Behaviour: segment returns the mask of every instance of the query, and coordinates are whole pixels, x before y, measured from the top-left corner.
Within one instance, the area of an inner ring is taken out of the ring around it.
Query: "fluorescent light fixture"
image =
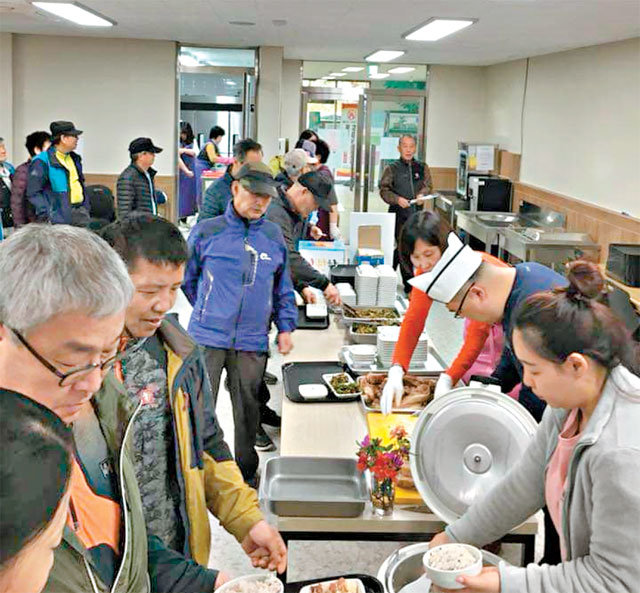
[[[237,84],[236,82],[231,80],[227,80],[226,82],[225,80],[225,84],[231,86],[237,86]]]
[[[62,2],[32,1],[33,6],[39,9],[50,13],[54,15],[82,26],[93,27],[110,27],[118,23],[101,15],[77,2]]]
[[[388,71],[389,73],[394,74],[403,74],[411,72],[415,70],[415,68],[413,67],[396,67],[389,70]]]
[[[329,74],[331,75],[329,76],[340,77],[346,76],[346,72],[333,72]]]
[[[342,69],[344,73],[345,72],[359,72],[365,69],[363,68],[365,67],[355,66],[350,66]]]
[[[433,18],[418,27],[402,35],[402,37],[411,41],[436,41],[467,27],[475,23],[479,19],[460,19],[438,18]]]
[[[181,66],[190,67],[196,67],[200,65],[200,62],[196,58],[189,54],[181,54],[179,57],[179,62]]]
[[[381,79],[388,78],[390,75],[387,73],[377,73],[373,74],[370,74],[369,77],[371,79]]]
[[[400,50],[378,50],[363,58],[367,61],[372,62],[388,62],[398,58],[407,52]]]

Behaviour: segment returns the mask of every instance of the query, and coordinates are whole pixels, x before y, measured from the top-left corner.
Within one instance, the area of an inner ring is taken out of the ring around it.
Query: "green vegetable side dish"
[[[359,309],[357,311],[357,317],[364,319],[387,319],[391,320],[393,319],[397,319],[398,315],[397,311],[393,309],[388,308],[374,307],[369,307],[371,308]]]
[[[350,394],[355,394],[360,392],[360,389],[350,376],[345,373],[334,376],[330,380],[330,384],[336,393],[343,395]]]
[[[385,320],[387,321],[368,323],[353,323],[353,333],[360,334],[366,334],[371,335],[377,333],[377,328],[380,326],[391,326],[398,325],[398,322],[394,320]]]

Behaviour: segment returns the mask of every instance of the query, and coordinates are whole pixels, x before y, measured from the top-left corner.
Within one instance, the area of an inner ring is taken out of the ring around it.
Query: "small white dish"
[[[375,357],[376,353],[376,347],[372,345],[362,344],[350,346],[350,351],[352,356],[360,358],[365,357]]]
[[[480,550],[473,546],[466,544],[449,543],[434,547],[426,552],[423,557],[423,564],[427,576],[436,586],[447,589],[461,589],[465,587],[455,580],[460,576],[477,576],[482,570],[482,554]],[[454,570],[442,570],[434,568],[430,565],[430,557],[435,551],[451,546],[462,546],[471,552],[475,559],[474,563],[462,569]]]
[[[322,399],[328,395],[328,390],[326,386],[319,383],[313,384],[303,384],[299,385],[299,393],[302,398],[306,400],[311,400]]]
[[[340,399],[349,399],[358,397],[362,396],[359,387],[357,392],[351,393],[341,394],[335,391],[330,381],[335,377],[343,374],[347,374],[351,381],[357,385],[357,381],[356,381],[347,373],[335,373],[323,374],[322,377],[329,389],[333,394],[336,397]]]
[[[309,319],[322,319],[327,317],[328,313],[326,304],[314,304],[306,304],[306,317]]]

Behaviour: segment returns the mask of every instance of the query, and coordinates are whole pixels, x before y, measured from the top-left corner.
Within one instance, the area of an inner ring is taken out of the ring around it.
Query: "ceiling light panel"
[[[365,67],[355,66],[350,66],[342,69],[344,73],[345,72],[359,72],[365,69],[363,68]]]
[[[477,22],[477,19],[448,19],[434,18],[404,34],[403,38],[412,41],[436,41],[461,30]]]
[[[333,72],[329,75],[336,77],[341,77],[346,76],[346,73],[344,72]]]
[[[415,71],[415,67],[394,67],[396,68],[389,69],[388,72],[392,74],[404,74]]]
[[[76,2],[58,2],[32,1],[33,6],[40,10],[45,11],[56,16],[82,26],[91,27],[111,27],[117,23],[91,10]]]
[[[389,77],[390,75],[387,73],[373,73],[369,75],[370,80],[371,79],[384,79]]]
[[[405,54],[407,52],[400,50],[377,50],[364,58],[366,61],[373,62],[388,62],[398,58]]]

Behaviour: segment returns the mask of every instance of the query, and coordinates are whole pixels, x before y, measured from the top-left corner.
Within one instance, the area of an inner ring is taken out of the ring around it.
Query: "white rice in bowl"
[[[477,559],[471,551],[465,546],[458,544],[442,545],[436,548],[429,554],[428,563],[430,567],[437,570],[448,571],[461,570],[467,568],[475,563]]]
[[[272,575],[260,580],[242,580],[225,590],[225,593],[279,593],[282,587],[282,583]]]

